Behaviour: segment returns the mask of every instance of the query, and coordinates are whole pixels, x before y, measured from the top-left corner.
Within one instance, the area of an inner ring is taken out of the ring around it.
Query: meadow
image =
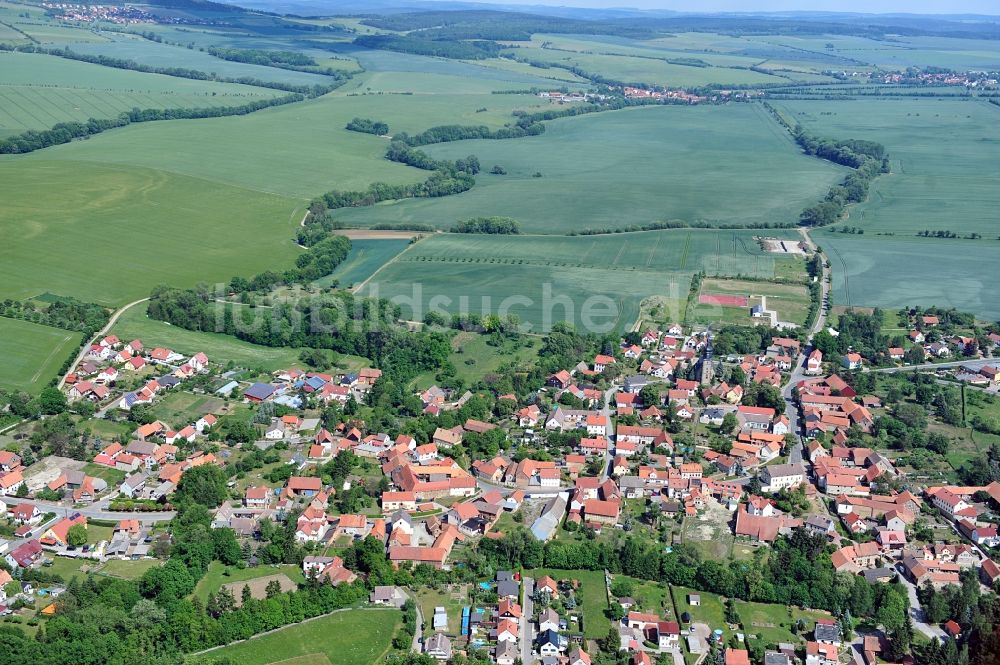
[[[111,329],[113,333],[124,339],[140,338],[147,347],[166,346],[186,356],[203,350],[211,361],[223,364],[231,362],[238,366],[263,369],[265,373],[302,364],[299,358],[302,349],[285,347],[264,347],[240,340],[230,336],[207,332],[191,331],[171,326],[165,322],[148,319],[144,305],[140,304],[126,311]],[[340,355],[337,363],[347,369],[357,369],[371,364],[367,360],[356,356]]]
[[[217,561],[212,561],[205,576],[200,579],[192,595],[203,602],[207,601],[208,596],[218,592],[223,585],[235,582],[241,582],[278,574],[283,574],[289,577],[294,582],[301,583],[306,580],[300,567],[296,565],[264,565],[251,568],[244,568],[228,567]]]
[[[81,334],[24,321],[0,317],[0,389],[19,390],[37,394],[53,378],[69,356],[75,352],[81,340]]]
[[[677,229],[673,230],[590,236],[488,236],[445,234],[427,238],[386,267],[361,290],[362,294],[392,298],[401,304],[405,318],[420,319],[433,307],[453,313],[515,313],[535,331],[563,319],[591,328],[606,325],[618,330],[629,326],[638,318],[641,301],[649,296],[664,296],[678,303],[686,299],[692,274],[699,271],[734,276],[740,274],[773,279],[776,264],[800,260],[764,254],[753,239],[754,231]],[[599,295],[600,302],[587,299]],[[591,323],[585,320],[589,310]]]
[[[207,652],[204,656],[191,658],[191,662],[208,663],[227,658],[242,665],[269,665],[273,663],[304,665],[368,665],[382,661],[390,646],[391,639],[400,621],[400,612],[390,609],[342,611],[278,630],[269,634]]]
[[[544,135],[511,140],[478,140],[439,144],[423,148],[431,156],[451,160],[475,153],[484,167],[472,191],[438,199],[420,199],[338,211],[334,216],[348,224],[364,226],[380,223],[421,223],[449,229],[456,221],[484,215],[504,215],[519,220],[523,232],[559,234],[588,229],[620,228],[669,220],[688,222],[764,223],[795,222],[801,210],[841,177],[845,169],[802,155],[783,130],[754,105],[724,107],[647,107],[549,121]],[[486,174],[495,164],[504,167],[508,175]]]
[[[532,576],[535,580],[544,575],[548,575],[558,582],[562,580],[573,580],[579,582],[579,588],[577,592],[577,602],[584,619],[584,633],[587,638],[598,639],[606,637],[611,626],[610,621],[606,613],[608,606],[608,601],[603,571],[570,570],[554,569],[537,569],[523,571],[528,575]]]

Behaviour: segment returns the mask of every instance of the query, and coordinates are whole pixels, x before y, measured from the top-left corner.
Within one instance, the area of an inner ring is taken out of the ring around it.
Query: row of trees
[[[439,39],[431,39],[410,35],[381,35],[365,35],[355,38],[354,44],[367,48],[428,56],[467,60],[478,60],[497,57],[503,48],[495,42],[482,40],[470,40],[466,41]]]
[[[452,227],[451,232],[456,233],[479,234],[495,234],[499,235],[520,234],[520,229],[519,224],[514,218],[499,216],[491,216],[489,217],[478,217],[463,221],[458,223]]]
[[[131,60],[98,54],[89,54],[72,51],[68,46],[62,49],[49,49],[36,45],[13,46],[0,44],[0,50],[5,50],[34,53],[40,53],[120,69],[159,74],[181,78],[242,84],[286,91],[314,97],[331,92],[349,79],[351,75],[340,71],[332,70],[324,74],[335,81],[326,85],[300,85],[277,81],[263,80],[250,77],[223,77],[215,74],[189,68],[173,67],[160,67],[144,64]]]
[[[91,118],[85,122],[68,122],[58,123],[48,130],[29,130],[17,135],[0,140],[0,154],[22,154],[69,142],[75,139],[87,137],[134,123],[166,120],[208,118],[249,114],[267,108],[302,101],[306,98],[297,92],[289,95],[251,101],[240,105],[193,108],[143,109],[136,108],[112,118]]]

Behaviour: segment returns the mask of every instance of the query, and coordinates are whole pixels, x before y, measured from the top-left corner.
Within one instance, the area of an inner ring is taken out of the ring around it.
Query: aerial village
[[[60,387],[69,405],[91,402],[91,418],[130,424],[128,437],[90,440],[84,461],[67,454],[36,457],[30,448],[0,451],[0,519],[11,528],[0,542],[0,616],[28,616],[46,609],[64,586],[35,582],[31,572],[57,568],[66,560],[98,567],[115,561],[155,563],[169,545],[172,502],[186,475],[201,467],[218,468],[227,480],[225,500],[212,512],[212,527],[232,529],[246,556],[240,566],[262,565],[260,548],[275,524],[284,524],[300,549],[300,577],[333,586],[369,583],[351,548],[375,545],[391,570],[435,570],[444,585],[370,585],[370,604],[418,608],[419,628],[413,648],[445,663],[461,653],[487,653],[491,662],[585,665],[603,650],[626,655],[630,663],[812,665],[891,663],[893,632],[870,621],[861,628],[841,611],[733,600],[690,577],[684,586],[611,569],[551,565],[562,544],[591,543],[623,548],[640,541],[665,565],[681,551],[721,561],[762,563],[784,541],[807,537],[826,557],[831,574],[906,590],[912,627],[927,639],[957,639],[969,618],[921,608],[921,600],[953,587],[988,593],[998,582],[1000,482],[963,486],[915,469],[906,452],[877,446],[887,418],[905,419],[904,400],[878,381],[909,381],[906,365],[938,360],[941,368],[925,376],[993,399],[1000,388],[1000,362],[989,360],[1000,339],[991,333],[986,349],[974,337],[940,333],[937,316],[916,317],[903,347],[879,348],[877,358],[850,351],[833,359],[795,338],[762,331],[760,347],[744,353],[725,347],[724,334],[669,325],[623,336],[617,344],[553,372],[530,394],[486,394],[431,385],[410,395],[419,427],[382,431],[359,416],[383,374],[371,367],[335,374],[290,367],[255,378],[214,364],[204,352],[187,354],[107,335],[85,350]],[[470,583],[467,563],[483,552],[498,552],[520,533],[542,553],[533,569],[515,564]],[[185,418],[152,417],[157,407],[184,396]],[[247,428],[224,427],[236,412],[250,419]],[[773,620],[746,618],[778,608]]]

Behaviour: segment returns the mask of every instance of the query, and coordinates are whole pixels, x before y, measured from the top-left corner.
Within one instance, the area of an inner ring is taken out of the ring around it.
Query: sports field
[[[803,208],[811,203],[844,174],[844,168],[803,156],[784,131],[757,106],[739,105],[728,107],[653,107],[601,113],[548,122],[544,135],[512,140],[482,140],[437,144],[424,149],[434,157],[454,159],[475,153],[484,167],[475,188],[463,194],[338,211],[336,218],[362,226],[380,223],[423,223],[446,229],[459,220],[486,215],[509,216],[519,221],[524,232],[561,234],[586,229],[620,228],[669,220],[739,223],[794,222]],[[507,169],[508,176],[485,173],[495,164]]]
[[[227,658],[242,665],[270,665],[276,663],[302,665],[369,665],[382,661],[389,648],[392,637],[400,621],[400,611],[392,609],[364,609],[343,611],[281,629],[263,636],[214,650],[190,661],[197,663],[210,663],[218,659]]]
[[[47,385],[70,355],[75,352],[81,340],[81,334],[24,321],[0,317],[0,389],[19,390],[36,393]]]
[[[424,240],[386,267],[361,290],[363,294],[394,298],[403,307],[404,317],[420,319],[433,307],[453,313],[515,313],[536,330],[565,319],[586,327],[609,325],[622,330],[637,319],[642,299],[657,294],[678,302],[686,299],[692,273],[704,270],[708,274],[774,277],[776,265],[793,264],[800,260],[764,254],[752,238],[755,232],[681,229],[675,230],[590,236],[497,236],[442,234]],[[586,310],[594,315],[590,326],[584,319]]]
[[[702,281],[698,303],[690,314],[693,320],[704,322],[721,321],[727,323],[752,324],[756,322],[768,322],[769,318],[755,320],[750,315],[750,307],[764,303],[767,310],[776,312],[777,320],[801,326],[805,323],[810,304],[809,292],[806,285],[732,279],[717,279],[707,278]]]

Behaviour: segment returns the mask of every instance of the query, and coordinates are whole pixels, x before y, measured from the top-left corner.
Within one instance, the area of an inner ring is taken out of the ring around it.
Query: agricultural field
[[[284,665],[369,665],[383,660],[400,620],[401,613],[391,608],[341,611],[284,628],[262,636],[214,650],[199,658],[190,659],[195,663],[208,663],[227,658],[242,665],[269,665],[280,662]]]
[[[63,364],[77,349],[81,341],[81,334],[15,319],[0,318],[0,388],[38,393],[54,378]]]
[[[834,267],[834,299],[839,304],[893,307],[918,304],[952,306],[990,318],[1000,317],[1000,298],[988,277],[1000,253],[994,217],[994,186],[998,173],[993,145],[1000,140],[1000,108],[980,101],[903,99],[845,101],[825,103],[801,101],[779,103],[786,115],[819,134],[881,141],[887,147],[894,172],[875,181],[868,201],[853,207],[846,225],[864,228],[864,236],[835,233],[837,225],[813,235],[826,250]],[[924,231],[950,230],[960,236],[979,233],[981,240],[921,238],[915,234]]]
[[[330,285],[335,281],[342,287],[347,288],[360,283],[367,279],[386,263],[394,258],[411,243],[406,239],[363,239],[361,240],[352,240],[351,250],[346,259],[329,275],[315,282],[315,286],[324,287]]]
[[[0,138],[32,129],[46,129],[59,122],[84,121],[90,118],[110,118],[132,109],[198,108],[242,105],[254,100],[271,98],[281,95],[281,91],[245,85],[202,81],[119,69],[42,54],[7,52],[0,52]]]
[[[783,101],[776,104],[792,122],[799,123],[817,135],[878,141],[886,146],[892,165],[892,173],[875,181],[869,200],[853,209],[847,225],[863,225],[866,234],[888,233],[898,236],[912,236],[923,230],[950,230],[959,234],[980,233],[990,240],[996,240],[995,220],[993,216],[995,180],[1000,174],[996,160],[995,144],[1000,141],[1000,107],[978,100],[926,99],[861,99],[823,102],[811,101]]]
[[[0,234],[6,239],[0,248],[0,297],[29,298],[45,291],[114,307],[145,296],[158,284],[192,285],[198,282],[227,282],[235,274],[251,275],[258,271],[289,266],[300,251],[293,242],[296,226],[303,215],[296,200],[149,168],[57,159],[58,148],[23,157],[6,156],[0,160]],[[77,144],[96,144],[96,139]]]
[[[803,156],[784,130],[755,105],[724,107],[652,107],[594,114],[548,122],[544,135],[513,140],[476,140],[432,145],[423,149],[434,158],[455,159],[475,153],[484,167],[475,188],[465,193],[438,199],[422,199],[337,211],[334,217],[352,225],[367,226],[380,223],[422,223],[448,229],[457,221],[477,216],[501,215],[519,220],[523,232],[560,234],[589,229],[621,228],[667,221],[739,224],[791,222],[846,172],[842,167]],[[486,174],[495,164],[504,167],[508,175]],[[642,145],[641,168],[637,168],[636,145]]]
[[[183,67],[231,78],[250,77],[264,81],[274,81],[297,85],[328,85],[334,80],[324,75],[252,64],[229,61],[213,56],[206,52],[195,48],[191,49],[173,45],[153,42],[137,36],[107,32],[108,41],[72,46],[75,52],[93,55],[102,55],[130,60],[146,65],[157,67]],[[348,61],[338,61],[354,69],[353,64]]]
[[[742,68],[686,65],[670,63],[667,58],[677,59],[671,56],[658,56],[653,55],[640,57],[594,52],[575,52],[549,48],[520,47],[507,52],[517,57],[558,66],[573,67],[585,72],[628,84],[642,84],[673,87],[723,86],[776,84],[787,83],[787,79]]]
[[[773,279],[778,264],[802,260],[765,254],[752,238],[756,232],[684,229],[621,234],[565,237],[551,236],[493,236],[450,234],[428,237],[387,266],[363,287],[361,294],[392,298],[404,309],[404,319],[419,320],[433,307],[452,313],[515,313],[536,332],[564,318],[588,327],[608,325],[618,330],[630,326],[638,317],[642,299],[661,295],[676,303],[686,300],[691,274],[703,270],[710,274],[747,275]],[[680,319],[682,311],[666,318]],[[589,311],[591,324],[583,321]]]

